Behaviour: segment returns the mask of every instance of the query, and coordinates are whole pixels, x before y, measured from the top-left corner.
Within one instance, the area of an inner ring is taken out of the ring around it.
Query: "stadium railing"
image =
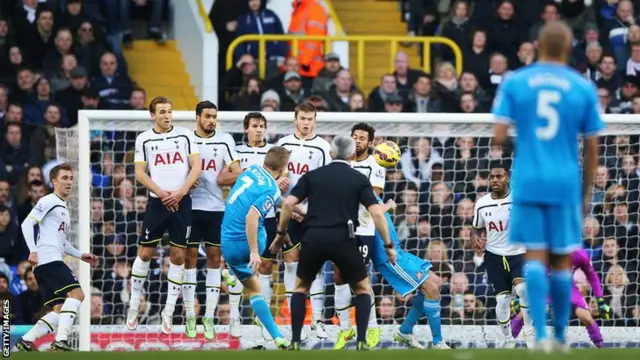
[[[380,42],[385,42],[390,44],[391,49],[389,53],[389,71],[393,73],[394,69],[395,57],[398,51],[399,44],[404,42],[413,43],[422,43],[423,59],[430,59],[431,44],[441,44],[447,46],[453,51],[455,58],[455,66],[458,74],[462,72],[462,53],[458,45],[453,41],[444,37],[417,37],[399,36],[365,35],[325,36],[274,35],[245,35],[237,38],[229,45],[226,57],[226,66],[227,70],[231,69],[234,65],[233,58],[235,49],[241,44],[247,42],[258,42],[259,48],[258,52],[259,76],[264,79],[266,75],[266,41],[287,41],[291,42],[291,53],[297,53],[299,41],[324,41],[326,54],[332,50],[332,42],[337,41],[353,42],[357,43],[357,51],[356,55],[357,67],[358,72],[356,76],[357,84],[363,84],[365,76],[365,46],[367,43]],[[427,73],[431,73],[431,61],[424,61],[423,70]]]
[[[58,158],[72,162],[77,170],[76,195],[69,199],[69,208],[72,214],[72,229],[71,240],[83,253],[92,251],[91,202],[92,162],[91,158],[92,142],[96,132],[106,131],[140,132],[150,128],[153,124],[147,111],[113,111],[83,110],[79,113],[79,122],[76,127],[69,129],[56,129],[57,147]],[[321,135],[348,134],[353,124],[365,121],[375,127],[377,136],[386,137],[491,137],[493,133],[493,117],[489,114],[451,114],[447,113],[429,114],[399,113],[334,113],[320,112],[317,117],[316,134]],[[78,329],[79,350],[90,350],[92,339],[92,331],[102,334],[102,337],[109,337],[111,332],[123,332],[114,327],[99,325],[95,328],[91,324],[91,315],[90,302],[87,297],[80,308]],[[633,115],[603,115],[608,126],[602,135],[640,134],[640,117]],[[294,114],[290,112],[264,112],[268,122],[267,134],[287,134],[292,132]],[[218,128],[227,132],[239,134],[243,133],[243,120],[246,112],[219,112]],[[70,265],[76,270],[82,287],[86,294],[91,294],[92,283],[90,266],[82,262],[74,262]],[[173,115],[174,124],[193,129],[195,124],[195,111],[175,111]],[[628,335],[635,339],[639,329],[620,330],[620,336]],[[473,328],[483,333],[485,326],[473,326]],[[479,338],[473,341],[488,341]],[[459,331],[458,326],[451,326]]]

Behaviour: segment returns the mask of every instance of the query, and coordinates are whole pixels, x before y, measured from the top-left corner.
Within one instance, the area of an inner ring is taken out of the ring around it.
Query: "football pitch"
[[[358,352],[349,350],[341,351],[301,351],[297,352],[281,351],[193,351],[139,352],[97,352],[87,353],[83,352],[69,353],[12,353],[10,358],[21,359],[51,359],[78,360],[90,358],[94,360],[175,360],[183,356],[190,360],[230,359],[235,360],[286,360],[290,359],[319,360],[324,360],[330,357],[334,360],[364,359],[369,360],[387,360],[396,357],[403,360],[510,360],[516,359],[521,360],[555,359],[560,360],[599,360],[608,358],[618,360],[635,360],[640,359],[640,349],[574,349],[568,354],[561,353],[550,355],[535,353],[522,349],[511,350],[497,349],[476,349],[472,350],[382,350]]]

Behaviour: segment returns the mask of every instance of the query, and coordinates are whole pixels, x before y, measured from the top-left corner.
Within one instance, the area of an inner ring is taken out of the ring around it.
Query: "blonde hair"
[[[616,264],[611,267],[606,273],[605,282],[607,285],[612,284],[614,280],[613,277],[614,276],[621,273],[623,277],[623,285],[627,285],[630,281],[625,271],[621,266]]]
[[[441,262],[444,262],[449,260],[446,246],[443,241],[439,240],[433,240],[431,241],[430,241],[427,247],[427,258],[431,259],[431,253],[436,246],[440,247],[440,248],[442,252],[442,258]]]
[[[447,70],[451,70],[454,80],[458,76],[456,68],[453,66],[451,62],[442,62],[437,66],[436,71],[436,80],[439,80],[441,71]]]

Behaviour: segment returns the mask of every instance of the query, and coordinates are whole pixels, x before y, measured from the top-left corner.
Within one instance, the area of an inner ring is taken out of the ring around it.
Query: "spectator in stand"
[[[602,45],[608,43],[600,43],[599,40],[600,35],[600,31],[596,24],[592,23],[588,23],[585,27],[584,32],[584,38],[575,38],[580,41],[576,44],[573,48],[571,56],[571,63],[574,67],[587,61],[586,54],[587,54],[586,49],[589,44],[594,43],[599,43],[603,49],[604,54],[611,53],[607,46]]]
[[[234,97],[232,100],[233,104],[233,109],[237,111],[258,111],[260,107],[261,96],[263,91],[262,88],[262,83],[258,77],[247,77],[245,83],[238,93]]]
[[[471,47],[471,31],[474,25],[470,20],[469,15],[469,5],[467,1],[461,0],[457,0],[451,8],[451,18],[444,23],[441,32],[441,36],[451,39],[462,49],[466,49]],[[453,53],[449,48],[445,46],[442,51],[442,57],[444,61],[454,62],[454,57]]]
[[[606,88],[612,96],[618,93],[621,85],[621,77],[617,70],[616,62],[615,57],[611,55],[606,54],[602,56],[600,61],[599,72],[599,78],[595,80],[598,87]]]
[[[320,93],[327,102],[329,107],[329,111],[344,112],[349,110],[348,100],[350,95],[353,91],[358,91],[352,79],[351,75],[347,69],[342,69],[337,73],[333,83],[327,90]]]
[[[395,70],[393,74],[396,78],[396,84],[399,94],[406,99],[412,90],[414,84],[416,79],[420,75],[425,73],[423,71],[411,69],[410,67],[408,55],[404,52],[397,52],[395,60]]]
[[[29,267],[24,274],[24,279],[27,289],[19,295],[20,307],[22,311],[22,318],[25,324],[35,324],[42,315],[43,301],[39,287],[33,272],[33,268]]]
[[[491,105],[491,101],[490,97],[479,85],[478,80],[474,74],[470,72],[463,72],[459,80],[459,85],[454,92],[456,98],[462,101],[462,98],[465,93],[473,95],[474,98],[478,105],[477,112],[487,112]],[[457,112],[457,109],[455,109],[450,112]],[[469,112],[468,110],[463,112]]]
[[[34,61],[37,68],[40,68],[45,64],[43,63],[49,51],[54,48],[54,39],[56,35],[54,32],[54,13],[52,9],[46,9],[46,8],[39,11],[35,25],[30,31],[24,34],[18,34],[24,41],[18,42],[24,46],[25,46],[26,53],[22,53]]]
[[[293,10],[289,26],[288,33],[301,36],[328,36],[328,17],[324,8],[317,0],[294,0],[293,5]],[[294,49],[291,48],[292,56],[297,56],[300,66],[299,74],[304,77],[315,78],[324,66],[323,58],[324,54],[323,47],[325,42],[316,40],[304,40],[298,42],[298,46],[297,53],[293,53]]]
[[[48,47],[43,59],[42,67],[47,77],[56,73],[62,59],[65,55],[73,53],[73,37],[71,31],[65,27],[57,31],[54,41],[54,46]]]
[[[67,54],[62,58],[61,62],[57,72],[53,74],[50,78],[50,82],[51,90],[54,94],[60,91],[67,89],[70,85],[70,73],[78,64],[76,57],[72,54]]]
[[[45,109],[53,102],[53,96],[49,80],[45,77],[39,77],[33,86],[33,91],[27,96],[27,100],[24,104],[24,122],[31,125],[42,125],[45,123],[44,118]],[[68,122],[65,109],[61,109],[62,113],[62,124],[66,125]]]
[[[266,8],[266,0],[248,0],[248,11],[241,13],[237,20],[236,36],[240,37],[244,35],[281,35],[285,33],[281,22],[276,13]],[[280,67],[284,65],[285,58],[289,50],[287,42],[283,41],[270,41],[266,43],[266,53],[263,55],[269,64],[269,68]],[[244,42],[237,47],[234,53],[234,61],[239,60],[240,56],[244,54],[250,54],[257,59],[259,58],[258,47],[258,42]]]
[[[421,183],[430,180],[431,170],[434,163],[442,163],[442,159],[439,154],[431,149],[431,143],[429,139],[425,138],[413,138],[409,141],[409,145],[400,158],[401,168],[405,179],[412,182],[419,187]]]
[[[129,102],[129,110],[147,110],[147,98],[145,90],[136,86],[131,93],[131,96]]]
[[[509,0],[502,0],[497,8],[496,16],[488,25],[487,38],[489,42],[488,47],[490,51],[502,54],[510,64],[516,64],[518,59],[516,53],[520,46],[527,38],[526,32],[523,26],[522,20],[516,15],[513,2]]]
[[[436,2],[428,0],[410,0],[409,2],[410,10],[410,17],[408,23],[408,32],[409,36],[434,36],[435,33],[440,21],[438,9]]]
[[[67,110],[69,119],[69,126],[74,126],[78,121],[77,114],[78,110],[83,109],[82,97],[82,93],[88,86],[87,72],[84,67],[79,66],[72,69],[69,73],[69,81],[71,86],[55,94],[54,100]]]
[[[617,64],[626,64],[629,55],[627,45],[627,38],[630,27],[636,23],[636,19],[634,15],[633,5],[631,1],[627,0],[619,0],[616,9],[615,15],[613,19],[607,21],[604,25],[604,30],[601,34],[602,38],[607,39],[612,49]]]
[[[30,159],[29,163],[41,166],[48,161],[56,159],[56,149],[55,128],[62,127],[61,118],[61,110],[59,106],[54,104],[51,104],[47,106],[44,116],[45,120],[45,124],[36,129],[31,136],[30,143]]]
[[[482,79],[485,77],[489,64],[490,55],[487,49],[487,34],[485,30],[476,29],[473,33],[470,47],[462,49],[463,53],[463,71],[473,73],[477,79]]]
[[[631,112],[631,100],[634,95],[638,92],[638,79],[632,76],[625,76],[621,83],[621,89],[616,92],[616,96],[615,101],[617,105],[616,108],[612,108],[613,113],[617,113],[626,114]]]
[[[392,113],[399,113],[403,111],[403,108],[405,100],[403,97],[397,94],[394,94],[387,96],[384,104],[385,108],[385,112]]]
[[[559,21],[560,17],[558,5],[554,3],[545,4],[542,12],[540,16],[541,21],[533,25],[529,30],[528,36],[525,40],[533,43],[537,41],[539,32],[541,28],[545,23],[553,21]]]
[[[385,106],[388,97],[393,96],[398,97],[399,93],[397,86],[397,80],[395,74],[384,74],[381,78],[380,85],[374,88],[371,92],[368,97],[368,110],[372,112],[385,112]]]
[[[265,107],[270,107],[272,110],[269,111],[279,111],[281,102],[280,100],[280,96],[277,91],[272,90],[268,90],[262,94],[260,104],[261,102],[261,111],[265,111]]]
[[[15,265],[23,259],[28,251],[25,244],[18,241],[20,238],[18,235],[19,230],[14,219],[12,219],[11,209],[5,205],[0,205],[0,258],[3,258],[6,263],[10,265]]]
[[[630,44],[631,55],[626,65],[626,75],[635,77],[640,79],[640,42]],[[640,27],[638,27],[639,32],[640,31]]]
[[[99,74],[101,57],[108,51],[101,41],[99,41],[95,36],[96,29],[91,22],[85,21],[80,24],[80,28],[77,31],[77,37],[78,39],[75,45],[74,51],[77,57],[79,64],[89,71],[89,75]]]
[[[116,106],[119,104],[126,103],[129,99],[133,86],[131,79],[125,74],[119,72],[117,59],[113,53],[108,52],[103,54],[100,60],[100,73],[91,80],[92,88],[98,91],[101,100],[105,106]]]
[[[27,68],[23,68],[18,71],[16,77],[17,87],[12,93],[11,100],[18,102],[22,104],[27,100],[29,94],[32,92],[36,77],[33,71]]]
[[[584,76],[592,81],[597,81],[602,75],[600,72],[600,66],[603,53],[603,49],[598,42],[587,44],[585,52],[586,56],[585,61],[576,65],[575,68]]]
[[[280,100],[280,111],[293,111],[295,107],[301,103],[306,99],[308,95],[306,91],[302,87],[302,81],[301,77],[298,73],[294,72],[289,72],[285,74],[284,81],[284,89],[278,93]]]
[[[520,46],[517,53],[518,61],[513,68],[516,69],[532,64],[536,59],[536,54],[534,44],[530,42],[523,42]]]
[[[363,93],[359,91],[354,91],[349,95],[349,99],[348,103],[350,112],[361,112],[366,111],[365,106],[366,105],[365,101],[365,97]]]
[[[317,77],[313,80],[312,87],[312,92],[316,93],[320,93],[328,91],[333,84],[334,86],[334,81],[337,75],[340,71],[344,69],[340,63],[340,59],[338,54],[334,52],[329,52],[325,57],[325,65],[323,69],[319,73]]]
[[[286,73],[291,71],[299,73],[299,65],[297,57],[289,56],[286,60],[281,72],[277,75],[268,79],[268,84],[267,88],[274,90],[279,91],[283,89],[284,77]],[[303,88],[311,89],[313,83],[315,79],[307,77],[302,77]]]
[[[29,183],[28,188],[28,196],[22,204],[18,206],[17,213],[17,217],[19,225],[24,221],[39,199],[46,195],[46,189],[43,182],[39,180],[34,180]]]
[[[508,61],[506,57],[500,53],[496,53],[490,57],[490,64],[488,73],[484,74],[483,78],[481,78],[481,84],[482,88],[486,90],[489,95],[492,99],[495,95],[496,91],[498,87],[502,82],[508,74]]]
[[[148,26],[148,37],[160,44],[164,43],[164,36],[161,25],[164,5],[164,0],[120,0],[120,17],[123,37],[122,41],[125,47],[131,47],[133,43],[132,22],[131,11],[133,7],[143,7],[148,6],[149,19]]]
[[[7,122],[5,125],[5,137],[1,150],[1,156],[2,162],[5,168],[4,172],[11,184],[17,184],[20,177],[28,165],[29,155],[29,150],[23,138],[21,123],[13,122]]]
[[[225,76],[224,83],[224,88],[226,93],[225,98],[230,101],[233,97],[240,89],[249,77],[253,77],[258,76],[257,71],[257,66],[254,57],[249,54],[243,54],[236,63],[236,66],[229,70]]]
[[[9,95],[9,87],[3,84],[0,84],[0,123],[3,123],[5,118],[7,114],[9,102],[8,103]]]
[[[430,77],[425,74],[421,74],[416,78],[413,89],[403,107],[403,112],[420,113],[430,113],[439,112],[441,109],[441,100],[433,95]]]
[[[441,107],[446,111],[450,111],[457,108],[456,94],[455,92],[458,87],[458,76],[455,69],[451,63],[447,62],[442,62],[437,66],[435,74],[436,74],[434,81],[433,90],[436,97],[442,102]]]

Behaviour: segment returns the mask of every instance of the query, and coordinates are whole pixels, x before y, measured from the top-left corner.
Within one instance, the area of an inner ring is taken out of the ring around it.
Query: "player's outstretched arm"
[[[374,222],[377,231],[381,235],[388,258],[391,263],[395,263],[397,256],[394,245],[390,238],[388,225],[387,220],[382,209],[380,205],[376,204],[372,204],[367,207],[367,209],[370,213]]]
[[[224,166],[224,167],[217,177],[217,184],[220,186],[230,186],[234,184],[237,178],[241,174],[242,170],[240,166],[238,161],[236,161]]]
[[[136,181],[141,184],[150,191],[155,194],[161,199],[165,199],[168,195],[168,193],[159,187],[150,177],[147,172],[147,164],[144,162],[136,162],[134,167]]]

